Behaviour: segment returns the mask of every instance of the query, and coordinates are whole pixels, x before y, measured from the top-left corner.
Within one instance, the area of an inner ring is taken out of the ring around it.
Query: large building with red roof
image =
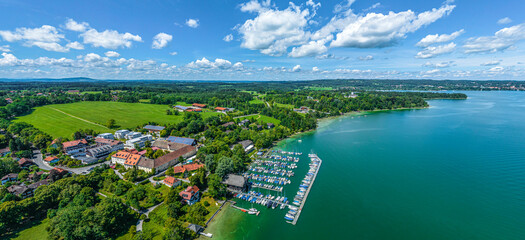
[[[63,148],[63,151],[67,154],[72,154],[81,152],[85,152],[86,148],[88,145],[87,141],[84,139],[79,139],[81,140],[77,140],[65,142],[62,144]]]
[[[200,192],[198,187],[194,185],[195,186],[191,186],[187,187],[185,191],[181,191],[179,194],[182,198],[184,202],[185,202],[189,205],[193,205],[195,203],[199,201],[200,197]]]

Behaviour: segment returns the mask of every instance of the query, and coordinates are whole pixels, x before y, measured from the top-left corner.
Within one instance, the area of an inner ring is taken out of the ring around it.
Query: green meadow
[[[166,105],[160,105],[137,103],[109,102],[75,102],[77,103],[48,105],[40,107],[36,107],[32,113],[28,115],[19,117],[14,121],[23,121],[31,124],[54,137],[70,137],[72,133],[80,129],[92,129],[99,132],[114,132],[114,130],[109,129],[104,126],[109,119],[114,119],[120,128],[133,128],[144,123],[153,122],[160,124],[176,123],[182,121],[182,115],[167,115],[165,111],[170,108]],[[220,114],[215,112],[201,112],[204,118]]]

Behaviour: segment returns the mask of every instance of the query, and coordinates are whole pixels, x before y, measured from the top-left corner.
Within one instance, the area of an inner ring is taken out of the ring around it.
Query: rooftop
[[[231,186],[243,188],[245,186],[246,182],[246,178],[242,176],[233,174],[228,174],[223,181],[224,184]]]

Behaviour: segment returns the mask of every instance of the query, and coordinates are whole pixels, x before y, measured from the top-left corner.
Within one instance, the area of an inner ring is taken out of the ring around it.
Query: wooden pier
[[[322,163],[322,161],[316,154],[314,158],[319,160],[319,164],[313,177],[311,183],[308,187],[300,206],[299,207],[297,213],[294,217],[294,219],[292,222],[288,221],[287,222],[292,224],[295,225],[296,225],[305,203],[309,193],[313,185],[320,168]]]
[[[242,211],[243,212],[248,213],[251,211],[248,209],[242,208],[235,205],[236,203],[237,202],[233,202],[233,204],[229,205],[232,207],[236,209],[238,209]],[[256,215],[258,216],[260,212],[261,211],[257,210]]]
[[[278,190],[269,188],[262,186],[252,186],[252,188],[258,188],[272,191],[281,192],[282,192],[282,190]]]

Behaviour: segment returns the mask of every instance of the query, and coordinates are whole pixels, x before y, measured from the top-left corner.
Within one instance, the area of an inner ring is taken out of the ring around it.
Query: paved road
[[[165,202],[162,202],[154,206],[147,209],[147,210],[141,213],[145,214],[148,218],[149,217],[149,213],[150,213],[156,208]],[[142,231],[143,220],[138,219],[140,220],[137,222],[136,229],[137,232]]]
[[[50,170],[54,168],[53,167],[43,161],[43,156],[40,151],[41,150],[37,150],[33,151],[34,156],[33,161],[37,164],[39,168],[46,170]],[[109,160],[105,162],[96,164],[83,167],[77,168],[59,167],[73,173],[78,174],[83,174],[83,172],[88,172],[88,169],[104,164],[109,164]]]

